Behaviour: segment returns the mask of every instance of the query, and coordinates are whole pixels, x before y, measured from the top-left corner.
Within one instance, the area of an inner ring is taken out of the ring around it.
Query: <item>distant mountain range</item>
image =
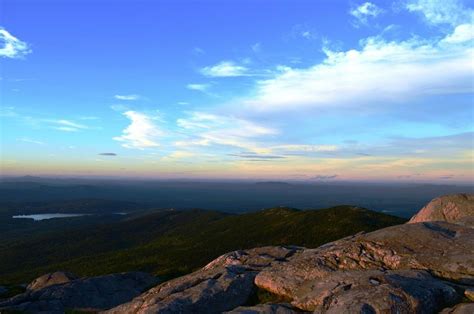
[[[58,201],[105,200],[137,203],[142,207],[187,209],[200,208],[230,212],[248,212],[276,206],[286,206],[304,209],[325,208],[342,204],[351,204],[408,218],[430,200],[440,195],[459,193],[474,193],[474,185],[469,186],[398,183],[312,182],[314,183],[270,181],[253,182],[236,181],[232,182],[204,181],[199,182],[187,181],[154,181],[115,179],[45,178],[28,176],[16,178],[1,178],[0,183],[0,212],[2,205],[14,208],[22,208],[26,201],[28,204],[42,202],[47,207],[51,201],[58,205]]]

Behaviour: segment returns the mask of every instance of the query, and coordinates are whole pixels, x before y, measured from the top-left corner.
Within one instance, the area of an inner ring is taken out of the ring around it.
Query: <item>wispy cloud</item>
[[[231,77],[244,76],[248,75],[248,68],[244,66],[235,63],[231,61],[223,61],[215,65],[202,68],[200,71],[203,75],[210,77]]]
[[[367,24],[369,18],[374,18],[378,16],[384,12],[384,10],[380,8],[376,5],[370,2],[366,2],[350,10],[349,13],[354,17],[355,17],[358,23],[358,24],[355,25],[362,24]]]
[[[227,154],[230,156],[237,157],[245,159],[262,159],[267,160],[284,159],[287,157],[283,156],[266,154],[257,154],[253,152],[244,152],[246,153],[241,153]]]
[[[209,84],[200,84],[192,83],[192,84],[185,85],[187,89],[199,91],[204,92],[208,90],[211,85]]]
[[[81,120],[100,120],[100,118],[95,116],[83,116],[78,118]]]
[[[123,131],[121,136],[114,137],[113,139],[120,142],[123,142],[122,146],[126,148],[137,149],[143,149],[156,147],[160,146],[157,140],[165,134],[155,123],[159,118],[155,116],[151,116],[144,113],[129,110],[123,113],[124,116],[128,118],[132,122]]]
[[[312,40],[317,38],[317,32],[314,28],[309,25],[305,24],[298,24],[294,25],[289,33],[285,35],[286,39],[300,39],[302,38],[306,40]]]
[[[205,54],[205,50],[201,49],[203,48],[198,47],[194,47],[192,51],[195,55],[201,55]]]
[[[161,159],[164,161],[174,161],[182,159],[186,159],[193,158],[197,155],[195,153],[188,151],[175,151],[170,154],[169,154]]]
[[[189,139],[185,141],[179,141],[175,143],[177,146],[196,145],[202,146],[219,145],[242,148],[249,151],[260,153],[266,150],[258,145],[255,140],[261,137],[269,136],[278,134],[277,130],[247,120],[229,116],[218,115],[200,112],[192,112],[188,118],[182,118],[177,120],[177,125],[182,128],[184,133],[189,134]]]
[[[284,153],[293,152],[334,152],[338,150],[338,146],[336,145],[318,145],[298,144],[287,144],[283,145],[280,145],[272,146],[272,150],[276,150],[280,151]]]
[[[60,120],[44,120],[47,122],[51,124],[52,124],[52,128],[60,131],[69,132],[77,132],[83,130],[89,129],[89,127],[83,124],[80,124],[73,121],[62,119],[58,119]]]
[[[337,175],[316,175],[312,177],[309,179],[316,180],[328,180],[335,179],[339,176]]]
[[[131,94],[127,95],[115,95],[114,98],[118,100],[123,100],[132,101],[137,100],[141,98],[141,96],[136,94]]]
[[[18,115],[16,111],[15,112],[15,107],[11,106],[0,106],[0,117],[7,117],[11,118],[19,116]]]
[[[453,175],[444,175],[446,176],[442,176],[438,177],[439,179],[446,180],[450,180],[456,177]]]
[[[36,140],[25,137],[21,137],[23,138],[18,138],[17,140],[22,142],[35,144],[40,145],[44,145],[45,143],[41,141]]]
[[[464,7],[461,1],[457,0],[411,0],[407,2],[406,7],[409,11],[422,14],[426,22],[433,25],[444,24],[458,25],[464,23],[472,23],[472,19],[474,15],[474,10]]]
[[[251,48],[254,53],[258,53],[261,52],[262,48],[262,46],[260,42],[258,42],[254,44],[251,47]]]
[[[21,58],[28,54],[32,52],[32,51],[27,43],[20,40],[11,34],[5,29],[2,27],[0,27],[0,57],[9,58]]]

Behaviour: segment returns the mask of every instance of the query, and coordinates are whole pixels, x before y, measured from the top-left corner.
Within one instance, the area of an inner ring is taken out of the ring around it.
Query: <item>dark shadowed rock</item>
[[[60,284],[68,282],[72,280],[78,279],[78,277],[72,273],[68,272],[56,271],[58,272],[50,273],[46,274],[39,277],[34,280],[27,286],[27,290],[37,290],[53,285]]]
[[[133,272],[129,273],[114,274],[103,276],[72,280],[62,283],[47,285],[40,289],[38,285],[34,290],[30,290],[0,303],[0,310],[31,312],[63,313],[66,309],[85,310],[101,310],[110,308],[128,301],[132,299],[141,293],[147,288],[157,283],[157,279],[149,274],[138,272]],[[42,276],[31,283],[50,283],[50,280],[42,280],[48,277]],[[60,275],[56,278],[63,278]]]
[[[436,198],[429,203],[410,219],[409,223],[414,223],[430,221],[444,221],[452,223],[462,224],[469,226],[474,227],[474,194],[455,194],[453,195],[448,195]]]

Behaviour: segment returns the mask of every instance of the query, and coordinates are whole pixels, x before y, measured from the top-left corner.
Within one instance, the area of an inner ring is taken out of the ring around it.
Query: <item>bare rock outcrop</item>
[[[431,313],[447,305],[459,302],[461,298],[458,292],[449,284],[434,278],[428,273],[423,271],[404,270],[390,271],[370,270],[368,271],[339,271],[321,280],[308,281],[301,285],[295,294],[292,304],[299,309],[321,313],[361,313],[365,312],[380,313]]]
[[[46,313],[63,313],[67,310],[80,310],[95,311],[107,309],[129,301],[150,287],[157,283],[157,279],[149,274],[138,272],[131,272],[79,279],[72,279],[76,277],[71,274],[64,276],[57,273],[49,274],[40,277],[32,282],[26,292],[0,303],[0,313],[4,310],[31,313],[45,312]],[[58,283],[52,284],[56,279]]]
[[[185,276],[163,283],[141,295],[130,302],[107,311],[107,313],[220,313],[231,310],[246,303],[256,291],[254,280],[259,271],[267,267],[283,262],[301,248],[283,247],[264,247],[243,251],[234,251],[221,256],[200,270]]]
[[[474,227],[474,194],[455,194],[453,195],[447,195],[436,198],[430,202],[415,215],[410,220],[408,223],[414,223],[430,221],[444,221]]]
[[[68,282],[78,279],[77,276],[69,272],[57,271],[58,272],[49,273],[41,276],[32,281],[27,287],[27,290],[39,290],[52,285],[60,284]]]

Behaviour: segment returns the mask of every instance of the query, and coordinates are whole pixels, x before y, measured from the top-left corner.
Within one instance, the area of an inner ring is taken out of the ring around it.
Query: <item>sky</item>
[[[177,178],[330,181],[367,181],[461,183],[474,182],[474,52],[474,2],[469,0],[397,0],[393,1],[323,0],[132,1],[80,0],[0,0],[0,150],[2,175],[92,176],[170,179]]]

